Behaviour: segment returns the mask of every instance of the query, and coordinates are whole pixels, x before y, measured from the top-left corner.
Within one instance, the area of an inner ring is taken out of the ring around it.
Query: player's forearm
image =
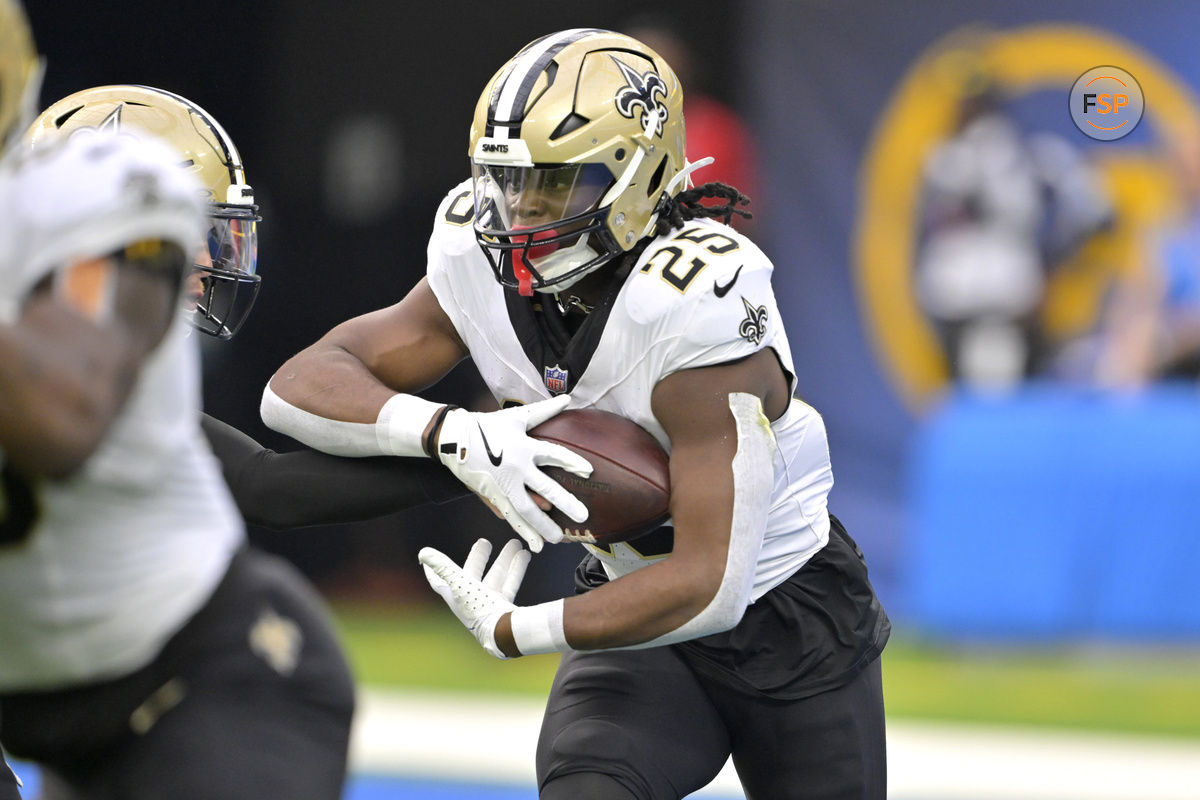
[[[466,351],[423,280],[398,304],[356,317],[339,325],[284,363],[271,379],[270,388],[288,404],[325,418],[355,423],[374,423],[383,405],[398,392],[417,392],[435,383],[466,356]]]
[[[624,648],[641,646],[667,635],[701,616],[711,603],[721,584],[721,573],[704,564],[685,565],[682,559],[669,558],[581,595],[536,606],[520,608],[500,618],[495,630],[496,644],[504,654],[511,657],[538,652]],[[710,619],[711,629],[697,635],[729,629],[740,619],[740,611],[727,619]]]
[[[440,422],[451,406],[434,403],[409,394],[395,393],[381,406],[374,421],[369,423],[351,422],[312,413],[282,400],[269,384],[264,390],[260,406],[260,417],[268,427],[283,433],[316,450],[336,456],[360,457],[381,455],[423,457],[433,455],[433,441]]]
[[[310,450],[279,453],[266,448],[246,434],[206,414],[202,416],[202,427],[219,461],[239,509],[247,522],[279,531],[316,525],[345,523],[373,519],[431,502],[439,503],[467,495],[469,491],[443,467],[433,461],[401,458],[342,458]]]
[[[706,559],[694,559],[672,556],[579,596],[568,598],[564,607],[564,631],[568,642],[575,649],[619,648],[640,645],[675,631],[700,616],[710,604],[720,588],[725,560],[718,551]],[[713,620],[705,634],[730,628],[741,618],[740,613]]]
[[[312,451],[277,453],[267,451],[250,481],[234,494],[246,521],[275,530],[287,530],[317,525],[340,524],[374,519],[431,502],[420,474],[423,468],[452,479],[440,465],[430,461],[396,458],[347,459]]]
[[[0,445],[9,461],[28,474],[58,479],[74,472],[94,451],[131,388],[134,376],[133,365],[121,356],[121,343],[113,340],[114,332],[96,328],[79,318],[65,319],[66,312],[35,311],[17,326],[0,328]],[[89,339],[78,347],[56,347],[62,333],[73,336],[79,326],[85,326]]]
[[[676,527],[673,553],[663,560],[620,577],[585,594],[554,603],[517,609],[497,627],[496,644],[509,656],[508,646],[527,654],[557,650],[659,646],[697,638],[730,629],[740,621],[750,600],[765,525],[773,478],[774,439],[757,396],[731,392],[727,402],[736,426],[737,449],[730,466],[718,467],[721,458],[708,458],[704,464],[672,471],[672,511]],[[673,468],[677,459],[688,460],[688,447],[672,452]]]
[[[287,360],[272,377],[268,385],[281,399],[300,409],[325,418],[355,423],[374,423],[382,406],[397,392],[376,377],[359,358],[340,346],[319,342]]]

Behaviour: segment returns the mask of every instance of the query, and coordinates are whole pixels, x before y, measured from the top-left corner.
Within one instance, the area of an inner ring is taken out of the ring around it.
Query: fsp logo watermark
[[[1113,141],[1124,137],[1134,130],[1142,117],[1144,109],[1144,98],[1140,85],[1127,71],[1114,66],[1100,66],[1089,70],[1077,79],[1070,92],[1069,107],[1071,118],[1078,129],[1091,138],[1103,141]]]

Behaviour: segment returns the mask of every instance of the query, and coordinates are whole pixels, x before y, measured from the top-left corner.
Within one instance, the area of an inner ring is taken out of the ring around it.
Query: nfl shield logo
[[[568,374],[566,370],[560,369],[558,365],[551,367],[545,367],[544,372],[544,376],[545,384],[551,393],[556,394],[560,394],[567,391]]]

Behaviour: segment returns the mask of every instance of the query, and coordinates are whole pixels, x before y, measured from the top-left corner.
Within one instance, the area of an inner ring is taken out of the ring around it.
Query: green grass
[[[891,717],[1005,723],[1200,737],[1200,648],[1160,650],[1125,648],[960,648],[932,646],[906,640],[901,632],[895,634],[884,655],[885,697]]]
[[[487,654],[445,606],[439,605],[368,608],[335,605],[335,617],[357,679],[366,685],[393,686],[475,692],[520,694],[541,697],[549,690],[558,660],[558,655],[529,656],[509,661],[500,661]]]
[[[1156,650],[1059,648],[959,648],[919,642],[897,630],[884,655],[885,695],[890,718],[1004,723],[1200,737],[1200,647]],[[544,697],[558,661],[557,656],[534,656],[503,662],[488,656],[443,605],[371,609],[341,605],[335,609],[339,626],[359,681],[368,685],[511,694]]]

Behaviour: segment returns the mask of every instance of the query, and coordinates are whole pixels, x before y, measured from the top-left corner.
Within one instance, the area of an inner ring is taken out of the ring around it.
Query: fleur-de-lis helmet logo
[[[628,84],[620,88],[615,96],[615,105],[621,115],[631,119],[638,119],[644,129],[647,125],[654,110],[658,112],[653,135],[661,137],[668,112],[665,102],[667,95],[667,85],[658,73],[652,70],[642,74],[615,57],[611,56]]]
[[[125,107],[125,103],[118,103],[99,123],[93,126],[82,126],[70,131],[68,138],[92,136],[101,133],[107,133],[137,139],[136,135],[125,128],[122,118],[122,113]]]

